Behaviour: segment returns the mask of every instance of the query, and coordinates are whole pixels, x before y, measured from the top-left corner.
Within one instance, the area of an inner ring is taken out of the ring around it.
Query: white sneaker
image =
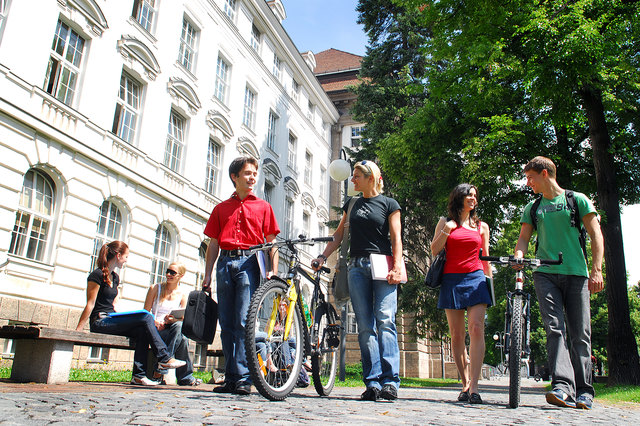
[[[164,363],[158,363],[158,366],[163,369],[175,369],[183,366],[186,365],[186,362],[182,360],[178,360],[174,358],[171,358],[170,360]]]
[[[130,384],[136,385],[149,386],[155,386],[161,384],[158,382],[150,379],[146,377],[142,377],[142,378],[133,376],[131,380]]]

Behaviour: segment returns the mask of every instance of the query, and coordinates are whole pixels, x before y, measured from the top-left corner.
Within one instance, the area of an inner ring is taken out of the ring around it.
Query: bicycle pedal
[[[335,324],[329,324],[325,329],[325,340],[328,347],[334,348],[340,346],[340,329],[341,327]]]

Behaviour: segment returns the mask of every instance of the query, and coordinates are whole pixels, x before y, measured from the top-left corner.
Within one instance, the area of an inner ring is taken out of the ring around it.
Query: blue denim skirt
[[[491,307],[491,301],[490,292],[488,288],[483,270],[478,270],[468,273],[453,273],[443,274],[438,303],[438,308],[443,309],[462,309],[479,304],[486,304]]]

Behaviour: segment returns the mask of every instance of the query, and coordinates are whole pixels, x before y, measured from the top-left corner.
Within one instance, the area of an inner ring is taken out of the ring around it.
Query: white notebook
[[[377,254],[370,254],[370,261],[372,276],[372,280],[387,280],[387,276],[389,272],[393,266],[393,257],[389,255]],[[401,273],[401,283],[407,283],[407,278],[406,267],[403,258]]]

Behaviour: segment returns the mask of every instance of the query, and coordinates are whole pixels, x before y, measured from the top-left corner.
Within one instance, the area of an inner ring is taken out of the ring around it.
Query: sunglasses
[[[175,276],[179,273],[178,272],[174,270],[170,269],[167,269],[166,271],[166,275]]]
[[[366,160],[364,160],[360,162],[361,165],[365,167],[368,171],[368,175],[373,175],[373,173],[371,168],[367,163],[369,162]]]

